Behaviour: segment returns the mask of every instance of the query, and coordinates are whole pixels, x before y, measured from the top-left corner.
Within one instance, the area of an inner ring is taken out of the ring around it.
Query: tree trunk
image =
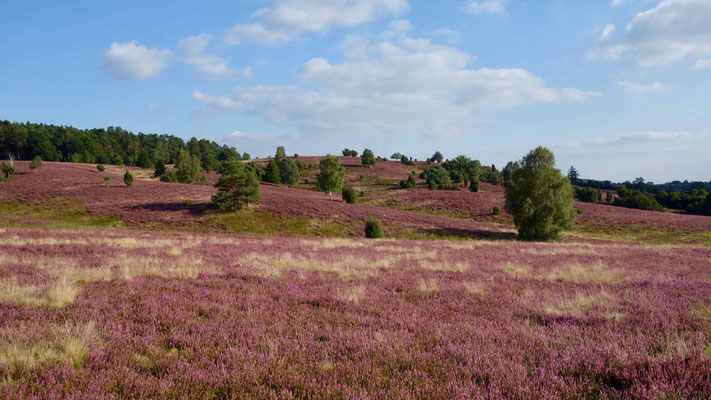
[[[329,197],[332,202],[332,192],[329,192]]]

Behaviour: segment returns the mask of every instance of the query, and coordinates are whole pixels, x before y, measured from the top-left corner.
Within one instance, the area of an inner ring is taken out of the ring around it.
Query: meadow
[[[344,157],[348,182],[365,195],[356,205],[333,200],[303,181],[293,188],[262,183],[262,201],[247,210],[219,214],[208,206],[213,186],[157,182],[146,170],[135,169],[135,185],[127,189],[121,180],[124,169],[110,166],[101,174],[93,164],[47,163],[38,172],[30,172],[26,162],[16,162],[16,178],[0,186],[0,398],[85,399],[134,398],[379,398],[535,398],[644,399],[709,398],[711,394],[711,217],[633,210],[599,204],[575,203],[581,213],[564,243],[518,243],[510,217],[490,213],[494,204],[504,208],[502,188],[482,183],[481,193],[396,188],[413,169],[394,162],[381,162],[369,170]],[[387,239],[362,239],[364,219],[373,214],[382,220]]]

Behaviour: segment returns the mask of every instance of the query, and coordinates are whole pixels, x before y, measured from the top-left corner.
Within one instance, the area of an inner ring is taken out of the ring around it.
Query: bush
[[[4,162],[3,161],[1,165],[0,163],[0,172],[1,170],[6,180],[10,180],[15,173],[15,170],[13,166]]]
[[[310,184],[310,180],[309,178],[305,178],[304,180],[304,184]]]
[[[278,163],[276,159],[271,159],[268,164],[263,179],[266,182],[277,184],[281,184],[281,175]]]
[[[342,190],[342,197],[345,202],[349,204],[355,204],[358,196],[356,191],[351,187],[344,187]]]
[[[585,212],[581,209],[576,209],[576,213],[578,214],[582,214]]]
[[[373,153],[370,149],[364,149],[364,150],[361,157],[362,166],[365,167],[369,167],[376,164],[376,160]]]
[[[587,187],[585,188],[580,188],[576,187],[576,198],[583,202],[594,203],[598,202],[600,196],[598,191],[592,188]]]
[[[29,165],[30,169],[35,170],[35,171],[42,167],[43,163],[42,158],[38,155],[33,158]]]
[[[127,170],[126,169],[124,176],[124,182],[127,187],[131,187],[133,185],[133,181],[134,179],[132,174]]]
[[[109,182],[111,178],[110,176],[104,176],[103,179],[104,182]]]
[[[561,240],[560,232],[571,228],[575,217],[573,191],[573,187],[568,179],[562,175],[560,170],[555,168],[555,159],[553,153],[543,147],[538,147],[527,154],[522,161],[521,167],[513,171],[510,179],[505,185],[506,209],[513,217],[514,223],[518,230],[518,236],[519,240],[540,241]]]
[[[382,238],[383,234],[381,225],[378,219],[372,216],[370,216],[367,221],[365,225],[365,237],[373,239]]]
[[[472,192],[479,192],[479,181],[476,179],[472,179],[470,183],[469,190]]]
[[[405,188],[415,188],[417,185],[415,177],[413,175],[409,175],[407,180],[401,180],[400,183],[400,187]]]
[[[155,165],[154,176],[156,177],[160,177],[166,174],[166,169],[165,164],[161,163],[163,162],[159,162]]]
[[[501,215],[501,210],[499,206],[494,206],[493,209],[492,214],[495,215]]]
[[[354,150],[346,148],[342,152],[343,156],[357,157],[358,153],[356,150]]]
[[[103,172],[105,171],[105,166],[101,164],[98,164],[96,167],[98,171]]]

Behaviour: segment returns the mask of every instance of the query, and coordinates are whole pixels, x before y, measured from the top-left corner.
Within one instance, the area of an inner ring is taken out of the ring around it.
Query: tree
[[[38,169],[42,167],[43,163],[42,158],[38,155],[33,158],[29,165],[30,169],[35,170],[36,173]]]
[[[202,169],[200,159],[196,156],[191,154],[185,150],[180,150],[177,161],[176,160],[174,171],[176,180],[181,183],[193,183],[202,181],[205,179],[202,173]]]
[[[472,179],[470,183],[470,184],[469,188],[471,192],[479,192],[479,183],[478,179]]]
[[[518,236],[519,240],[538,241],[547,241],[560,240],[562,231],[570,228],[575,218],[573,192],[573,188],[568,178],[562,176],[561,171],[555,168],[555,159],[553,153],[543,147],[538,147],[526,155],[521,162],[521,167],[513,171],[510,180],[505,183],[506,209],[513,217],[514,223],[518,230]]]
[[[242,155],[242,160],[251,160],[251,155],[249,153],[245,152]]]
[[[126,170],[124,176],[124,182],[127,187],[131,187],[133,184],[134,177],[133,176],[128,170]]]
[[[298,167],[294,161],[289,158],[283,158],[277,161],[280,174],[281,183],[291,186],[297,183],[299,179],[300,175],[300,171]]]
[[[167,171],[165,165],[163,162],[159,162],[155,165],[154,176],[156,177],[160,177],[166,174]]]
[[[7,180],[11,179],[15,172],[15,170],[13,166],[4,162],[3,161],[1,165],[0,163],[0,169],[2,172],[6,180]]]
[[[382,228],[380,222],[376,217],[370,216],[366,222],[364,230],[365,237],[373,239],[382,238],[383,236]]]
[[[340,161],[336,156],[328,155],[319,161],[319,165],[320,171],[317,177],[318,179],[318,187],[323,191],[328,194],[330,199],[332,200],[332,193],[336,192],[342,188],[345,174],[345,169],[340,165]]]
[[[278,163],[277,159],[271,159],[268,164],[266,170],[264,177],[263,176],[264,181],[276,184],[281,184],[281,174]]]
[[[520,168],[520,163],[519,165],[518,161],[514,162],[509,161],[502,171],[502,173],[503,181],[506,182],[510,180],[511,176],[512,173],[516,170]]]
[[[390,158],[394,160],[400,160],[402,158],[402,154],[398,152],[394,153],[393,153]]]
[[[479,177],[482,173],[481,163],[477,160],[472,160],[464,155],[460,155],[454,159],[445,161],[441,166],[449,172],[451,180],[455,183],[463,183],[466,188],[471,180],[479,179]]]
[[[261,200],[261,195],[259,182],[255,174],[253,169],[244,167],[240,162],[233,162],[229,164],[221,166],[222,174],[215,186],[219,190],[216,194],[212,196],[212,201],[219,209],[227,211],[233,211],[248,207],[249,203],[254,203]]]
[[[568,178],[572,184],[577,185],[579,177],[577,169],[573,166],[571,164],[571,166],[568,171],[568,175],[567,173]]]
[[[287,157],[286,155],[285,148],[282,146],[278,146],[276,150],[275,158],[278,160],[283,159]]]
[[[352,204],[357,203],[356,202],[358,195],[356,191],[351,187],[344,187],[342,190],[342,197],[345,202],[349,204]]]
[[[441,152],[437,151],[433,154],[433,155],[429,160],[429,161],[438,163],[442,163],[443,159],[443,156]]]
[[[375,165],[376,161],[376,160],[373,153],[370,149],[364,149],[361,157],[362,161],[362,166],[367,167],[374,165]]]
[[[343,156],[347,156],[356,157],[358,156],[358,151],[346,148],[342,151]]]

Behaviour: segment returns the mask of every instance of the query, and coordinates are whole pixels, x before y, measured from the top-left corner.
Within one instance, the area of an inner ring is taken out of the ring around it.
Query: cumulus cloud
[[[104,62],[102,66],[107,75],[113,78],[121,80],[136,80],[154,78],[158,78],[162,70],[168,66],[172,56],[172,51],[164,49],[150,48],[138,44],[134,41],[123,43],[113,42],[108,50],[104,55]]]
[[[183,62],[192,66],[195,72],[202,74],[212,80],[239,79],[246,76],[251,76],[251,70],[248,66],[242,71],[236,71],[228,66],[228,60],[213,54],[209,54],[206,50],[213,37],[208,34],[199,34],[201,35],[190,36],[182,39],[178,42],[175,53],[182,63]]]
[[[505,0],[470,0],[465,4],[465,9],[468,13],[476,15],[489,14],[501,13],[505,11]]]
[[[640,94],[659,93],[667,92],[673,89],[673,85],[663,84],[657,81],[651,84],[644,84],[634,83],[626,81],[621,81],[617,83],[621,87],[626,91],[630,93],[636,94]]]
[[[372,21],[378,16],[398,14],[407,10],[409,6],[407,0],[277,0],[272,6],[258,10],[253,16],[257,21],[253,23],[240,23],[227,30],[224,37],[226,43],[232,45],[247,43],[256,43],[266,45],[273,45],[298,40],[303,33],[315,32],[324,33],[335,27],[353,27]]]
[[[404,33],[408,24],[401,21],[391,25],[386,33],[363,43],[364,38],[346,38],[347,43],[342,44],[343,58],[342,62],[332,63],[323,58],[312,58],[295,72],[295,83],[291,85],[273,86],[239,87],[227,94],[211,95],[195,90],[192,97],[208,111],[228,110],[260,116],[270,122],[296,128],[301,132],[350,135],[356,134],[413,133],[453,136],[467,131],[472,124],[472,110],[517,106],[525,104],[582,101],[599,94],[573,88],[557,89],[547,87],[543,79],[523,69],[508,69],[470,68],[475,57],[454,47],[434,44],[429,39],[413,38]]]
[[[664,0],[652,9],[636,14],[626,27],[624,33],[618,37],[613,36],[614,26],[608,25],[594,47],[587,54],[587,59],[595,59],[614,60],[626,53],[631,52],[635,53],[637,62],[641,66],[666,65],[677,61],[687,56],[705,56],[711,53],[711,3],[707,0]]]

